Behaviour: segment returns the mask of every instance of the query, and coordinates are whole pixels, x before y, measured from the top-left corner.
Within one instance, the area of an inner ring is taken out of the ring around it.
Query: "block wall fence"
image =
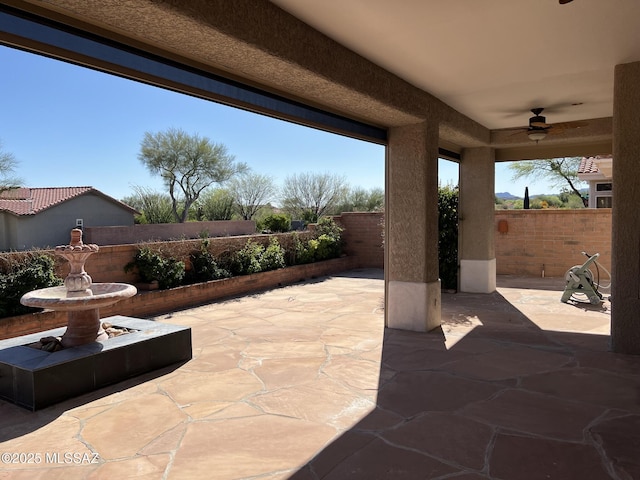
[[[570,267],[584,263],[586,258],[581,252],[600,253],[598,261],[606,270],[611,271],[611,209],[588,209],[566,210],[545,209],[543,210],[496,210],[494,218],[495,238],[496,273],[500,275],[540,276],[544,275],[550,277],[563,277]],[[383,237],[384,221],[382,213],[344,213],[335,220],[344,227],[345,253],[358,257],[363,266],[383,268]]]
[[[496,264],[497,274],[532,276],[541,276],[544,268],[544,276],[562,277],[571,266],[584,263],[585,258],[580,252],[600,253],[599,261],[607,270],[611,271],[611,209],[581,209],[577,210],[496,210],[494,219]],[[384,268],[383,229],[384,218],[382,213],[367,213],[353,212],[334,217],[337,223],[343,227],[344,251],[348,256],[354,257],[354,268]],[[85,267],[95,282],[120,282],[133,283],[137,280],[133,274],[124,272],[124,265],[131,261],[138,248],[138,244],[100,246],[100,253],[90,256]],[[269,240],[270,235],[245,235],[230,237],[210,237],[212,254],[223,255],[244,245],[249,239],[266,244]],[[198,248],[200,240],[162,242],[174,252],[183,248],[185,258],[188,252]],[[64,277],[68,272],[68,264],[60,262],[58,274]],[[288,235],[276,235],[283,244]],[[301,231],[301,239],[308,235]],[[14,255],[6,252],[0,256]]]
[[[575,265],[581,265],[587,258],[580,252],[585,251],[591,254],[600,253],[598,262],[610,272],[611,268],[611,209],[545,210],[496,210],[495,215],[495,249],[497,274],[504,274],[541,277],[544,269],[544,276],[563,277],[567,270]],[[601,280],[608,277],[602,271]]]
[[[580,252],[600,253],[599,262],[610,272],[611,254],[611,209],[585,209],[581,210],[520,210],[496,211],[494,221],[497,274],[504,275],[541,276],[543,267],[547,277],[562,277],[571,266],[584,263],[585,258]],[[101,311],[102,316],[118,313],[126,315],[147,316],[227,297],[284,285],[307,278],[333,274],[356,268],[383,268],[383,213],[344,213],[334,219],[345,229],[343,233],[345,257],[315,264],[300,265],[274,271],[181,287],[172,290],[144,292]],[[124,267],[133,257],[138,249],[138,244],[101,246],[100,253],[90,256],[85,266],[95,282],[117,282],[136,283],[134,274],[124,272]],[[46,312],[2,319],[0,323],[0,339],[62,326],[67,322],[64,312]],[[210,238],[213,255],[223,255],[244,245],[249,239],[266,244],[271,235],[249,235],[245,236]],[[182,251],[185,257],[201,243],[199,239],[171,242],[163,242],[156,245],[169,249],[175,255]],[[68,264],[61,260],[58,264],[58,275],[65,277],[68,272]],[[0,260],[21,253],[0,253]],[[291,236],[277,235],[283,245]],[[304,240],[310,233],[300,232],[300,238]]]
[[[355,256],[358,260],[359,265],[363,268],[384,268],[384,246],[383,242],[384,220],[383,213],[355,212],[350,213],[343,213],[339,216],[333,217],[336,222],[343,227],[344,252],[349,256]]]
[[[201,239],[157,242],[131,243],[116,245],[101,245],[98,253],[90,256],[86,262],[85,269],[95,283],[112,282],[135,283],[137,279],[134,273],[124,271],[124,266],[132,260],[141,245],[146,245],[160,249],[187,260],[190,252],[198,249]],[[343,227],[344,251],[348,256],[353,257],[352,268],[383,268],[382,214],[372,213],[347,213],[333,218]],[[256,234],[248,235],[209,237],[211,252],[218,257],[222,257],[241,248],[250,240],[267,245],[271,236],[276,236],[283,247],[291,238],[289,234]],[[58,257],[57,274],[62,277],[66,276],[69,270],[68,263]],[[14,253],[0,253],[0,257],[7,258],[24,255],[23,251]],[[298,232],[299,238],[303,241],[309,238],[310,232]],[[85,243],[93,243],[85,238]],[[112,237],[110,241],[116,241]]]

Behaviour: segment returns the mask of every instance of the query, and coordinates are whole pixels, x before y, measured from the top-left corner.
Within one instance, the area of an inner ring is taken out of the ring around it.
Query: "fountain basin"
[[[68,292],[65,286],[50,287],[29,292],[24,295],[21,299],[21,303],[27,306],[59,311],[78,311],[96,309],[112,305],[125,298],[134,296],[137,292],[136,288],[132,285],[121,283],[94,283],[85,292]]]
[[[136,330],[132,333],[61,350],[52,353],[28,347],[43,336],[60,336],[64,331],[64,327],[0,341],[0,398],[34,411],[133,377],[173,365],[177,366],[190,360],[192,356],[191,329],[187,327],[117,315],[103,319],[114,325]]]
[[[137,293],[137,289],[132,285],[121,283],[97,283],[82,291],[68,291],[66,286],[52,287],[41,289],[26,293],[21,299],[21,303],[27,306],[67,312],[68,319],[67,328],[61,340],[63,347],[73,347],[93,342],[106,340],[108,336],[102,327],[99,314],[99,308],[111,305],[125,298],[133,296]]]

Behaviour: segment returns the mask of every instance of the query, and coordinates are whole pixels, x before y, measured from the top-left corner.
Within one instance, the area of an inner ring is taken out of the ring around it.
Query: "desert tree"
[[[285,178],[281,192],[282,208],[295,218],[302,219],[308,222],[317,222],[320,217],[329,212],[344,198],[349,187],[344,176],[328,173],[316,173],[309,172],[305,173],[293,174]]]
[[[229,183],[229,190],[234,199],[235,207],[237,211],[244,220],[249,220],[253,219],[261,207],[270,202],[277,192],[273,179],[269,176],[250,172],[233,178]]]
[[[18,164],[13,155],[2,150],[2,144],[0,141],[0,193],[19,187],[22,181],[13,175]]]
[[[224,188],[211,188],[204,191],[200,198],[196,203],[197,216],[199,220],[207,220],[211,221],[220,220],[232,220],[234,212],[234,197],[228,189]]]
[[[172,209],[175,220],[182,223],[187,220],[190,208],[198,199],[203,191],[214,183],[221,184],[231,179],[235,175],[247,170],[246,164],[236,162],[233,155],[229,154],[226,146],[219,143],[214,143],[206,137],[201,137],[197,134],[190,135],[182,130],[172,128],[165,131],[154,133],[146,132],[142,141],[138,158],[152,174],[159,175],[163,180],[172,201]]]
[[[173,213],[172,201],[169,195],[165,193],[155,191],[149,188],[141,186],[133,186],[134,193],[122,199],[121,201],[139,211],[141,215],[136,217],[136,222],[147,224],[152,224],[171,223],[175,221]]]
[[[334,211],[337,215],[343,212],[371,212],[382,211],[384,208],[384,190],[381,188],[375,187],[368,190],[362,187],[354,187],[349,190],[344,198],[338,204]]]
[[[568,190],[582,199],[583,206],[588,206],[588,198],[581,193],[578,187],[583,181],[578,178],[578,171],[581,161],[581,157],[562,157],[556,158],[521,161],[510,163],[509,167],[513,174],[513,180],[517,180],[522,178],[537,179],[543,179],[549,182],[553,186],[564,190]]]

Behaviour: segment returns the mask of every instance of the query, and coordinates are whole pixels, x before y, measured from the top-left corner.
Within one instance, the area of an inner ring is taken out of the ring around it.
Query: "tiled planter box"
[[[305,279],[329,275],[355,268],[358,266],[356,257],[347,256],[341,258],[290,267],[271,271],[190,285],[182,286],[167,290],[143,291],[110,307],[99,310],[102,318],[113,315],[121,315],[144,318],[175,310],[203,304],[218,299],[246,294],[294,283]],[[0,319],[0,340],[65,326],[67,321],[66,312],[57,312],[47,311]]]

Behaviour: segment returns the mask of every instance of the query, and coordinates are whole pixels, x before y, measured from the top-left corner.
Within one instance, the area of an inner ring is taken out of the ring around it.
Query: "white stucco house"
[[[597,156],[595,157],[583,157],[578,171],[578,178],[589,183],[589,208],[612,208],[613,192],[612,167],[613,156]]]
[[[89,186],[83,187],[20,188],[0,193],[0,251],[18,250],[53,247],[69,243],[69,230],[77,227],[102,226],[128,226],[134,224],[134,215],[138,213],[135,209]]]

